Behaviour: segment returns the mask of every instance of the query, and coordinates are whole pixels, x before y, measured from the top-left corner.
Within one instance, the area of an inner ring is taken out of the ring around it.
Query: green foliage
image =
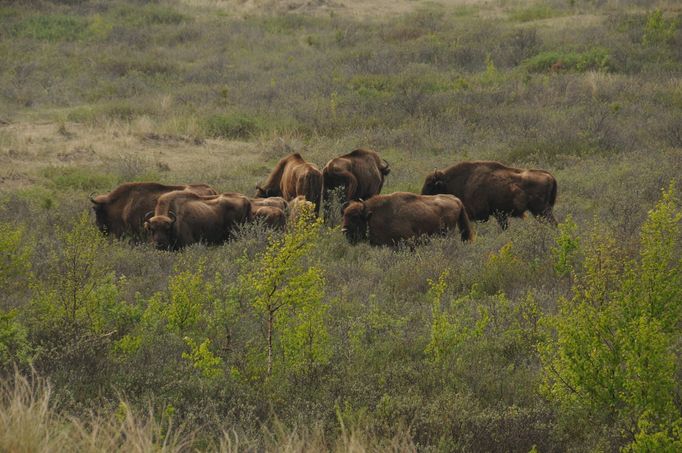
[[[466,343],[481,337],[488,323],[489,319],[484,312],[480,311],[477,317],[471,309],[475,302],[478,294],[476,288],[469,294],[451,301],[448,305],[443,306],[442,298],[447,288],[446,279],[449,271],[444,271],[439,277],[438,282],[428,281],[429,287],[428,297],[432,302],[432,316],[430,340],[425,350],[435,364],[443,364],[448,357],[462,357],[459,353],[461,349]]]
[[[639,259],[630,261],[624,266],[614,239],[605,234],[591,238],[592,246],[586,252],[584,275],[580,275],[572,300],[561,300],[560,313],[551,321],[557,336],[546,341],[541,348],[545,370],[545,393],[570,413],[579,414],[602,423],[612,423],[627,436],[633,450],[646,451],[645,445],[659,442],[679,443],[679,432],[680,409],[673,396],[681,389],[675,377],[679,371],[679,352],[674,349],[680,338],[679,324],[682,319],[682,261],[679,257],[682,212],[678,209],[673,186],[664,193],[642,227]]]
[[[43,279],[34,281],[33,285],[35,314],[45,328],[50,329],[60,325],[82,326],[95,333],[104,333],[109,329],[115,329],[128,318],[128,307],[124,304],[120,304],[118,287],[111,268],[101,256],[105,246],[105,239],[91,223],[88,213],[84,212],[69,231],[57,228],[58,247],[51,251],[49,274]]]
[[[31,258],[33,251],[31,247],[25,243],[25,229],[23,226],[19,227],[15,227],[9,224],[0,223],[0,288],[3,288],[4,295],[8,296],[18,289],[26,287],[31,277]]]
[[[556,245],[551,249],[554,260],[554,268],[559,276],[565,276],[570,274],[575,271],[576,260],[580,250],[580,242],[577,233],[577,226],[570,214],[564,221],[558,225],[558,234],[556,238]]]
[[[584,52],[566,51],[548,51],[542,52],[524,61],[523,66],[530,72],[544,72],[550,70],[554,64],[559,64],[562,70],[567,70],[579,72],[584,72],[590,70],[594,70],[608,72],[611,68],[611,56],[609,50],[601,47],[594,47]]]
[[[114,10],[114,16],[118,22],[128,26],[142,27],[152,25],[177,25],[189,20],[186,16],[169,7],[156,4],[146,4],[146,5],[134,7],[130,6],[120,6]]]
[[[71,41],[79,39],[85,36],[87,29],[87,22],[80,17],[67,15],[37,15],[27,17],[17,24],[13,34],[18,37],[49,41]]]
[[[30,355],[30,344],[27,338],[27,330],[17,319],[17,310],[4,311],[0,309],[0,367],[4,367],[10,363],[24,363],[28,362]]]
[[[517,21],[524,22],[532,21],[550,18],[558,15],[557,11],[553,10],[551,6],[544,3],[539,3],[534,5],[522,8],[513,9],[510,14],[510,18]]]
[[[257,119],[243,114],[235,114],[233,115],[214,115],[207,118],[203,121],[203,129],[206,135],[210,137],[223,138],[242,139],[249,138],[258,133],[262,128],[261,122]]]
[[[652,46],[672,43],[679,22],[675,19],[665,19],[663,13],[660,9],[656,9],[648,14],[642,38],[642,44]]]
[[[185,270],[176,274],[168,282],[168,305],[164,308],[168,328],[181,336],[196,329],[203,317],[203,313],[214,305],[213,288],[210,282],[205,282],[203,277],[204,265],[202,261],[195,269]]]
[[[280,367],[290,368],[295,372],[305,370],[314,365],[327,363],[330,357],[327,331],[324,323],[328,307],[322,300],[324,293],[324,278],[320,269],[305,264],[304,259],[313,249],[318,238],[322,220],[315,217],[313,209],[306,205],[301,210],[295,224],[280,238],[275,237],[270,240],[267,249],[257,257],[254,270],[240,277],[240,286],[248,293],[253,309],[264,319],[267,345],[267,375],[272,374],[273,368]],[[276,335],[279,335],[279,347],[282,352],[275,357],[284,357],[281,363],[273,363]]]
[[[80,190],[85,191],[98,189],[103,190],[108,189],[115,185],[118,181],[114,175],[99,173],[89,169],[73,167],[48,167],[43,170],[43,176],[50,180],[56,189],[63,190]]]
[[[181,357],[191,362],[195,369],[199,370],[204,377],[209,378],[217,378],[223,374],[222,365],[223,363],[221,359],[213,354],[210,350],[211,340],[209,339],[204,340],[202,343],[198,344],[190,337],[184,337],[184,341],[190,349],[190,353],[183,352]]]

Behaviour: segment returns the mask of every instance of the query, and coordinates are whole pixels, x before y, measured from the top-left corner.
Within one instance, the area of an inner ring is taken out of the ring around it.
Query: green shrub
[[[261,122],[257,119],[243,114],[235,114],[233,115],[214,115],[209,117],[202,122],[203,130],[207,136],[217,138],[223,138],[242,139],[249,138],[258,133],[262,128]]]
[[[78,16],[64,15],[38,15],[34,16],[30,16],[18,23],[14,31],[14,35],[18,37],[49,41],[71,41],[79,39],[85,35],[88,25],[86,21]]]
[[[678,20],[674,19],[665,19],[663,16],[663,12],[659,9],[657,9],[648,14],[642,38],[642,43],[645,45],[649,45],[653,46],[672,43],[673,39],[678,26]]]
[[[550,70],[554,64],[562,66],[557,70],[568,70],[580,72],[584,72],[590,70],[609,71],[611,68],[611,60],[610,53],[607,49],[599,47],[595,47],[585,52],[565,51],[546,51],[538,54],[524,61],[523,64],[529,72],[542,72]]]
[[[584,271],[578,278],[572,300],[561,300],[559,315],[547,319],[556,331],[556,337],[549,337],[541,348],[545,373],[544,393],[576,420],[598,421],[603,426],[611,425],[625,435],[625,441],[633,451],[649,451],[646,446],[680,444],[680,407],[674,396],[680,392],[679,371],[679,324],[682,320],[682,261],[679,257],[682,216],[671,183],[641,228],[640,258],[624,263],[615,239],[606,232],[595,234],[586,253]]]

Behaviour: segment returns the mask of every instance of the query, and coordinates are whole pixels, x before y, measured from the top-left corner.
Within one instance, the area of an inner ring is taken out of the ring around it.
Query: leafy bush
[[[680,444],[680,406],[673,396],[680,391],[679,372],[679,324],[682,320],[682,262],[679,257],[682,215],[677,205],[672,184],[651,212],[641,230],[640,257],[625,264],[619,259],[616,242],[611,237],[601,234],[592,238],[593,245],[586,251],[585,270],[577,282],[573,299],[560,302],[560,313],[551,321],[557,336],[549,339],[542,345],[546,395],[575,417],[586,420],[596,420],[605,425],[611,424],[625,436],[624,442],[634,451],[647,451],[647,446]]]
[[[518,21],[525,22],[550,18],[559,15],[559,12],[554,10],[551,6],[544,3],[540,3],[527,7],[513,9],[510,13],[510,19]]]
[[[550,70],[554,64],[559,65],[558,70],[571,70],[579,72],[584,72],[590,70],[608,71],[612,69],[609,50],[599,47],[595,47],[587,51],[583,52],[546,51],[536,55],[524,61],[523,64],[529,72],[542,72]]]

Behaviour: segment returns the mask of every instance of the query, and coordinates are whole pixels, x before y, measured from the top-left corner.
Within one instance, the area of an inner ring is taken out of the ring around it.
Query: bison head
[[[145,230],[149,231],[151,235],[151,239],[157,249],[162,250],[170,250],[174,244],[173,237],[173,226],[176,220],[176,217],[173,211],[169,211],[168,216],[164,215],[151,216],[148,212],[144,225]]]
[[[434,170],[434,172],[428,175],[423,186],[421,194],[424,195],[434,195],[446,192],[445,178],[445,174],[440,170]]]
[[[89,199],[92,204],[92,208],[95,215],[95,223],[98,228],[102,233],[107,234],[109,229],[109,224],[106,206],[106,203],[102,200],[102,196],[94,197],[93,198],[94,192],[89,195]]]
[[[351,244],[354,244],[367,238],[367,231],[368,221],[371,215],[371,212],[364,201],[353,201],[345,204],[343,211],[343,222],[342,231]]]
[[[266,198],[271,197],[278,196],[278,194],[276,190],[271,188],[264,188],[259,185],[257,186],[256,187],[256,193],[255,197],[258,198]]]

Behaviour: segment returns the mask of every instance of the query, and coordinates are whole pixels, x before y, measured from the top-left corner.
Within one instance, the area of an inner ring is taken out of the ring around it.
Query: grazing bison
[[[294,153],[281,159],[263,184],[257,186],[256,197],[262,198],[279,196],[288,201],[302,194],[308,200],[314,203],[318,212],[319,210],[322,182],[322,175],[318,168],[313,164],[305,161],[299,153]]]
[[[141,240],[144,235],[144,218],[146,213],[155,208],[158,198],[165,193],[181,190],[188,190],[200,195],[217,195],[216,191],[209,186],[204,184],[190,185],[166,185],[155,183],[146,183],[140,182],[122,184],[108,194],[95,196],[90,195],[89,199],[92,203],[96,218],[96,225],[103,233],[112,235],[116,237],[130,236],[135,240]]]
[[[442,233],[459,227],[462,241],[473,240],[473,232],[465,210],[461,201],[452,195],[439,195],[429,196],[403,192],[397,192],[387,195],[377,195],[365,201],[351,201],[344,210],[343,226],[342,230],[352,244],[366,239],[369,232],[369,242],[373,245],[395,245],[400,241],[427,235]]]
[[[261,219],[266,226],[273,228],[278,228],[283,229],[286,224],[286,216],[285,212],[288,206],[288,202],[281,197],[271,197],[269,198],[252,198],[250,199],[252,206],[252,214],[253,220]]]
[[[188,191],[175,191],[163,195],[159,198],[155,210],[146,216],[144,227],[150,231],[152,241],[158,249],[171,250],[176,250],[197,242],[204,242],[210,244],[219,244],[229,239],[232,230],[236,225],[252,220],[252,206],[250,200],[246,197],[232,194],[211,196],[201,196]]]
[[[429,195],[445,193],[454,195],[461,199],[465,206],[470,219],[478,221],[486,221],[492,214],[504,230],[508,227],[508,217],[523,217],[526,210],[530,211],[534,216],[546,219],[552,226],[557,224],[552,212],[557,197],[557,181],[549,172],[541,170],[527,170],[508,167],[498,162],[490,161],[473,161],[460,163],[443,170],[436,170],[427,176],[421,194]]]
[[[262,220],[263,224],[271,228],[282,229],[286,226],[286,216],[285,211],[277,207],[269,206],[252,206],[252,220]]]
[[[323,198],[325,203],[329,202],[333,189],[344,188],[343,201],[348,201],[369,198],[380,193],[386,176],[391,172],[388,163],[384,160],[374,151],[366,149],[357,149],[349,153],[330,160],[323,169]]]

